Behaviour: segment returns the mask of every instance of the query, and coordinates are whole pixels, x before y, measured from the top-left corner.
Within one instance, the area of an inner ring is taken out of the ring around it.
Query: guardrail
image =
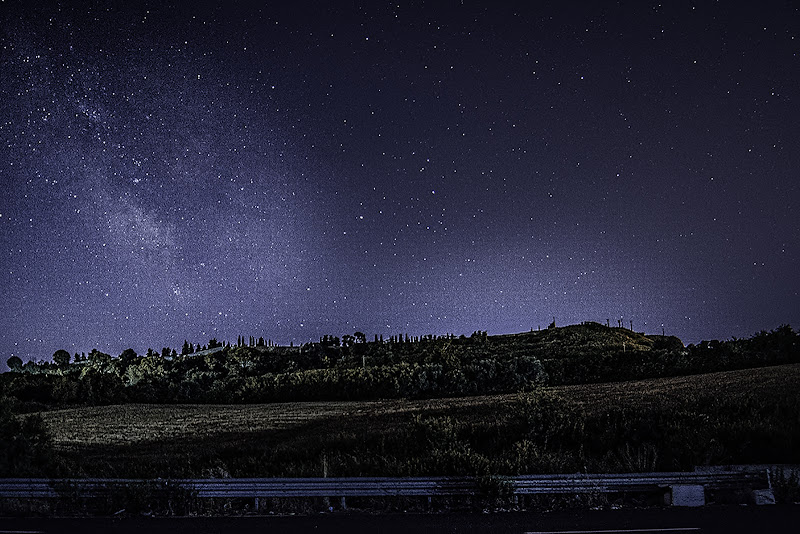
[[[58,498],[65,495],[77,495],[83,497],[98,497],[107,494],[114,488],[144,485],[154,490],[175,488],[186,491],[199,498],[329,497],[446,496],[477,496],[485,492],[487,482],[502,487],[507,495],[605,493],[670,491],[672,504],[692,506],[705,504],[705,491],[709,489],[736,488],[763,491],[771,491],[768,470],[738,469],[729,471],[610,474],[572,474],[534,475],[480,479],[470,477],[338,478],[257,478],[189,479],[0,479],[0,498],[34,499],[39,498]]]

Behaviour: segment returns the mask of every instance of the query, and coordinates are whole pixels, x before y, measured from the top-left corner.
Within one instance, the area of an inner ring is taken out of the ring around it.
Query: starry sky
[[[48,359],[56,349],[118,353],[131,346],[135,351],[253,335],[284,344],[317,340],[323,334],[469,334],[476,329],[501,334],[589,320],[633,323],[634,330],[677,335],[686,343],[748,335],[786,323],[800,327],[798,267],[800,238],[800,9],[794,2],[764,2],[755,7],[733,2],[293,2],[35,2],[8,0],[0,3],[0,275],[0,358]]]

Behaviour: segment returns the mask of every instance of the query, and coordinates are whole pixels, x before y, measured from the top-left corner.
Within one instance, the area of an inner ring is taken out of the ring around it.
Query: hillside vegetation
[[[800,463],[800,364],[627,382],[538,388],[528,393],[438,399],[284,403],[249,405],[125,405],[63,409],[28,415],[40,419],[52,438],[52,447],[62,471],[81,476],[193,477],[206,476],[322,476],[324,470],[330,476],[466,474],[470,475],[554,472],[663,471],[692,469],[695,465],[749,463]]]
[[[185,343],[182,356],[167,348],[142,356],[129,349],[115,358],[95,350],[74,362],[66,351],[57,351],[53,363],[8,364],[15,370],[0,376],[0,395],[8,398],[18,410],[35,410],[46,407],[132,403],[253,403],[325,400],[329,401],[469,396],[527,391],[545,385],[579,384],[683,375],[800,362],[800,337],[788,325],[741,340],[704,342],[686,347],[676,337],[650,336],[617,327],[610,328],[593,322],[510,335],[489,336],[483,331],[468,336],[429,336],[414,338],[400,335],[368,342],[362,333],[341,337],[325,336],[318,342],[296,347],[276,347],[269,343],[239,340],[233,347],[210,340],[211,349]]]

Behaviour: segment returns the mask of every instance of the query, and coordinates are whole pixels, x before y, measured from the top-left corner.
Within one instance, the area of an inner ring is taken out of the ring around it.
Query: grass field
[[[577,454],[574,445],[536,442],[537,436],[519,426],[520,397],[516,394],[445,399],[354,402],[314,402],[249,405],[126,405],[76,408],[41,412],[57,450],[65,459],[71,475],[101,476],[321,476],[323,455],[333,475],[411,474],[432,468],[445,473],[491,468],[501,455],[507,470],[536,469],[529,457],[533,456],[542,470],[570,467],[559,458]],[[800,416],[800,364],[670,378],[549,388],[545,391],[576,407],[588,423],[585,432],[605,432],[602,420],[610,410],[627,410],[629,421],[617,422],[617,431],[624,434],[629,423],[634,454],[654,456],[648,462],[668,468],[680,462],[759,460],[792,461],[779,457],[796,445]],[[659,433],[646,428],[650,417],[654,426],[663,425],[667,438],[687,420],[686,440],[698,439],[696,444],[644,436]],[[759,443],[779,442],[777,451],[760,458]],[[620,451],[598,451],[606,462]],[[569,438],[587,443],[587,451],[594,435]],[[618,447],[619,439],[608,441]],[[700,454],[709,441],[709,450]]]
[[[213,436],[279,430],[319,419],[333,417],[344,417],[364,411],[374,412],[377,408],[375,402],[344,403],[308,402],[254,405],[155,405],[133,404],[77,408],[43,412],[42,415],[53,437],[56,448],[66,450],[99,445],[104,446],[139,445],[167,440],[187,440],[213,438]]]
[[[768,404],[790,395],[796,395],[800,386],[800,365],[796,364],[774,366],[676,377],[632,381],[595,384],[563,386],[552,389],[583,404],[589,411],[611,405],[626,405],[633,406],[691,402],[692,400],[717,399],[733,402],[743,402],[757,397]]]

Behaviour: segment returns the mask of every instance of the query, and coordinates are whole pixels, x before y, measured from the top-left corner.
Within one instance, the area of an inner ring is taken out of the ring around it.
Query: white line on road
[[[657,533],[680,532],[693,532],[700,531],[700,528],[692,527],[688,527],[684,528],[667,528],[645,529],[623,529],[601,530],[581,530],[559,531],[532,531],[526,532],[523,534],[617,534],[640,533]]]

